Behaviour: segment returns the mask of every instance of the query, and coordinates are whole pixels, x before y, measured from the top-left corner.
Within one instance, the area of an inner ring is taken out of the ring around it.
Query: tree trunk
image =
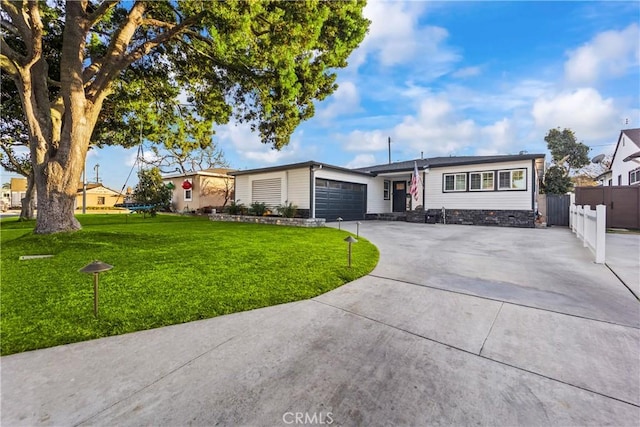
[[[80,229],[81,225],[75,217],[75,200],[76,196],[75,191],[71,194],[54,190],[49,192],[43,191],[38,191],[37,225],[36,223],[35,233],[40,234],[47,234],[61,232],[75,231]],[[38,187],[46,187],[46,182],[44,182]],[[46,178],[40,177],[39,179],[45,180]]]
[[[34,212],[34,182],[33,175],[27,176],[27,188],[25,193],[25,197],[21,201],[21,211],[19,221],[26,221],[35,219]]]

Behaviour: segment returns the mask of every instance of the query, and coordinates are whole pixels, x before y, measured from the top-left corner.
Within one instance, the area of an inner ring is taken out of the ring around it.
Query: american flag
[[[419,180],[420,180],[417,166],[417,162],[414,162],[414,172],[411,179],[410,193],[414,198],[417,202],[418,198],[418,188]]]

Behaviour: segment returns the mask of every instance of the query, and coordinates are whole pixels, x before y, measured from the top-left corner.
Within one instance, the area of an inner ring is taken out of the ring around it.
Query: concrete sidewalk
[[[568,230],[526,230],[379,222],[364,222],[359,231],[379,247],[382,259],[372,274],[314,299],[143,332],[2,357],[2,425],[291,425],[297,419],[335,425],[599,425],[636,426],[640,420],[640,305],[606,266],[593,264],[585,250]],[[341,227],[355,230],[355,224],[343,223]]]
[[[607,233],[606,238],[606,264],[619,278],[637,298],[640,298],[640,234],[629,234]]]

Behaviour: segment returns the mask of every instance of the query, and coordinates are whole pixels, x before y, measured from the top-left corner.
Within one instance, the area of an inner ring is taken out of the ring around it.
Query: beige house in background
[[[27,188],[27,179],[19,177],[14,177],[10,179],[10,186],[9,193],[10,203],[9,203],[11,207],[20,208],[22,205],[22,200],[25,196]],[[34,188],[34,199],[36,194]]]
[[[91,209],[104,209],[113,207],[117,203],[123,203],[123,196],[116,191],[106,187],[100,183],[92,183],[87,184],[86,199],[86,208]],[[77,192],[75,204],[75,209],[82,209],[83,205],[83,189],[81,186]]]
[[[192,211],[203,209],[208,207],[219,210],[233,200],[234,177],[228,174],[233,169],[221,168],[215,168],[194,172],[190,172],[183,174],[173,174],[163,176],[164,185],[173,184],[172,209],[177,212]]]

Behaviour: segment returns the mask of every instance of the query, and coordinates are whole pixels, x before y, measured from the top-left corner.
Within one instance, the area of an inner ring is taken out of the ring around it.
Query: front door
[[[393,181],[393,212],[406,212],[406,181]]]

